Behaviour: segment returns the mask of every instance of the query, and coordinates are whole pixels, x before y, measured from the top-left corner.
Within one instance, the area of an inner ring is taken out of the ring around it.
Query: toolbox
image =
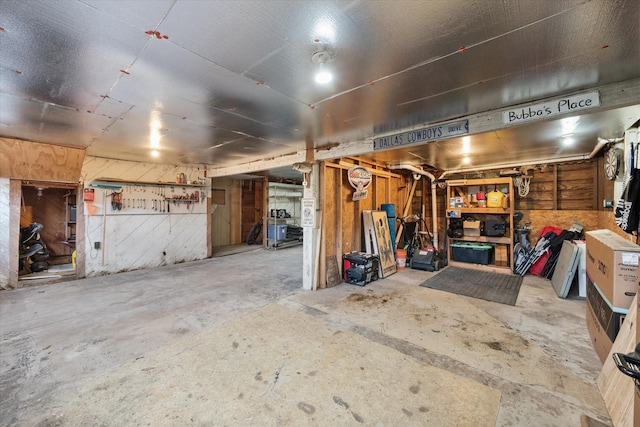
[[[379,261],[378,255],[355,251],[343,254],[343,280],[347,283],[363,286],[378,279]]]
[[[453,260],[477,264],[487,265],[491,263],[493,256],[493,252],[494,248],[493,245],[487,244],[463,242],[459,242],[451,244],[451,256]]]

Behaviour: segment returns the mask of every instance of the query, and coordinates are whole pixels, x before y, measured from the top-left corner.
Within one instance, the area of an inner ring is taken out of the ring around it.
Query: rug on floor
[[[421,284],[420,286],[449,292],[457,294],[491,301],[509,305],[515,305],[522,281],[522,276],[496,273],[450,266],[441,271]]]

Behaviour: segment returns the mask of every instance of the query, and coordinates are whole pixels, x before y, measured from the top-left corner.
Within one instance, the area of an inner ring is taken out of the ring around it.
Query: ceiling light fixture
[[[318,65],[318,71],[315,76],[315,81],[319,84],[326,84],[332,81],[333,77],[331,71],[327,68],[325,64],[333,59],[333,55],[329,51],[325,50],[313,52],[312,58],[312,62]]]

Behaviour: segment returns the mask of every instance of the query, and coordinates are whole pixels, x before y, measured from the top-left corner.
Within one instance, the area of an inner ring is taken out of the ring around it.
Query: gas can
[[[503,204],[503,200],[505,196],[501,191],[494,190],[494,191],[487,193],[486,198],[487,196],[486,206],[490,208],[502,208]]]

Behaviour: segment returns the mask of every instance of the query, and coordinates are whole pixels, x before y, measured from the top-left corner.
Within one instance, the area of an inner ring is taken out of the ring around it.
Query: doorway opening
[[[21,188],[19,264],[18,280],[25,286],[71,280],[76,279],[76,262],[77,202],[78,191],[76,185],[44,182],[23,181]]]

